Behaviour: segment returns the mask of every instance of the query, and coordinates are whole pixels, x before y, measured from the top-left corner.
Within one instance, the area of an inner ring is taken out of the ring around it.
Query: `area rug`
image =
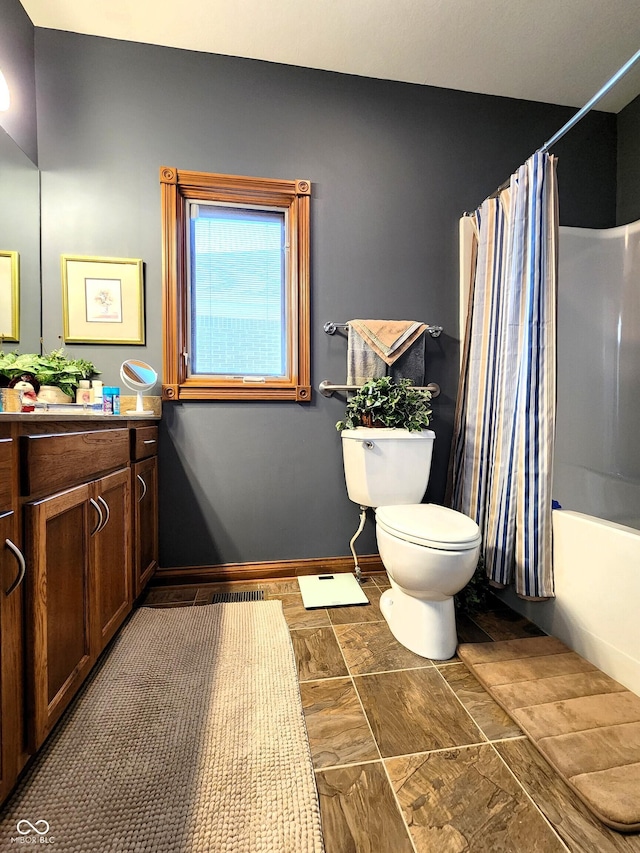
[[[319,808],[291,641],[279,600],[160,609],[142,608],[133,615],[91,680],[64,717],[7,806],[0,824],[0,848],[8,849],[14,837],[23,843],[48,840],[59,850],[87,853],[106,851],[166,853],[323,853]]]
[[[587,806],[602,822],[619,831],[636,832],[640,830],[640,698],[553,637],[538,637],[491,643],[460,645],[458,655],[493,697],[515,721],[541,753]]]

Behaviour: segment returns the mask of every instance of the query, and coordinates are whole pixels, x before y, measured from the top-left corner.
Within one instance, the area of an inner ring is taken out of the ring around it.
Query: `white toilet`
[[[380,601],[381,610],[393,634],[402,645],[421,656],[434,659],[450,659],[455,653],[457,642],[453,596],[469,582],[474,573],[479,557],[481,538],[479,527],[472,519],[456,511],[434,504],[421,504],[429,479],[435,433],[430,430],[420,432],[392,429],[359,427],[341,432],[346,483],[349,499],[361,506],[376,508],[376,533],[380,556],[390,578],[391,589],[384,592]]]

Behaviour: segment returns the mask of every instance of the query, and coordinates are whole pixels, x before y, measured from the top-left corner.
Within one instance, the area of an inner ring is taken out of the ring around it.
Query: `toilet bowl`
[[[479,557],[481,541],[480,530],[475,521],[459,512],[438,505],[421,503],[429,480],[435,432],[428,430],[416,432],[400,429],[359,427],[341,432],[345,477],[349,498],[362,507],[376,508],[376,532],[380,556],[390,578],[391,588],[381,596],[380,607],[392,633],[403,646],[424,657],[441,660],[454,656],[457,642],[453,596],[469,582],[474,573]]]
[[[376,534],[380,556],[390,578],[391,589],[384,592],[380,601],[381,610],[393,634],[403,646],[424,657],[441,660],[452,658],[455,653],[457,642],[453,596],[463,588],[473,576],[479,557],[481,538],[478,526],[473,520],[456,511],[432,504],[380,506],[376,511]]]

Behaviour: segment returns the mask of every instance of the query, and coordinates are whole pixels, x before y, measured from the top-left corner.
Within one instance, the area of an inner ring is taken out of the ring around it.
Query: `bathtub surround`
[[[640,419],[640,375],[637,368],[640,338],[640,225],[640,220],[608,229],[559,228],[558,326],[558,409],[554,474],[554,496],[564,508],[640,530],[640,455],[638,451],[638,423]]]
[[[472,216],[477,245],[475,271],[472,283],[451,455],[450,505],[478,522],[482,532],[484,564],[490,581],[503,588],[514,581],[517,594],[526,598],[541,599],[554,596],[551,544],[552,479],[556,397],[556,308],[558,204],[555,157],[537,151],[511,178],[510,185],[495,198],[488,198]]]
[[[253,853],[259,850],[287,853],[324,853],[318,803],[301,705],[293,649],[279,600],[170,609],[140,608],[120,634],[97,673],[64,718],[6,808],[0,831],[4,844],[15,832],[16,822],[28,816],[46,819],[57,846],[78,853],[103,849]]]

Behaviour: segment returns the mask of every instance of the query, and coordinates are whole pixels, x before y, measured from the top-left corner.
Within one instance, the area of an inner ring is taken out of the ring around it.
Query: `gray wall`
[[[617,222],[620,226],[640,219],[640,95],[617,115],[618,122],[617,201]]]
[[[344,381],[346,340],[322,333],[324,321],[342,322],[357,316],[420,319],[446,327],[440,340],[428,340],[428,380],[441,383],[443,394],[434,404],[437,440],[429,498],[438,501],[443,495],[457,378],[457,229],[460,212],[474,208],[575,111],[565,108],[37,29],[36,42],[39,153],[42,172],[43,261],[45,346],[52,348],[62,332],[59,257],[63,253],[144,258],[146,267],[147,347],[68,347],[93,359],[103,369],[103,380],[117,382],[119,363],[131,355],[161,367],[161,304],[159,166],[312,181],[312,383]],[[357,524],[358,509],[348,501],[343,481],[340,441],[333,424],[343,415],[344,398],[325,399],[315,391],[312,404],[215,402],[165,405],[161,436],[161,565],[168,566],[306,558],[348,554],[348,542]],[[595,112],[558,146],[562,220],[565,224],[607,226],[615,223],[615,116]],[[360,553],[376,551],[371,524],[359,544]]]
[[[0,124],[34,163],[37,163],[37,149],[34,44],[34,28],[22,5],[16,0],[0,0],[0,67],[7,81],[11,97],[11,110],[0,114]]]

